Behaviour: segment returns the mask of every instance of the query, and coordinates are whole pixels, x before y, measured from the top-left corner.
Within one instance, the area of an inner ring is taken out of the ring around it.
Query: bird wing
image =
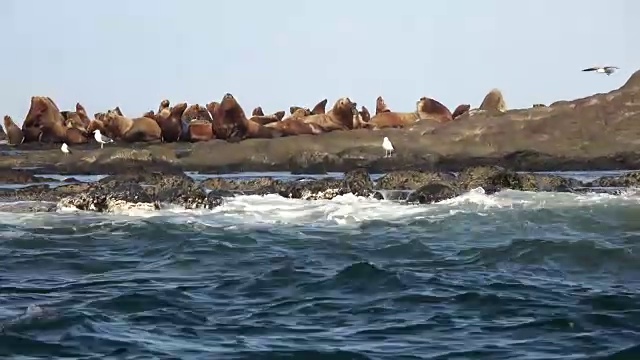
[[[106,136],[102,135],[101,134],[102,140],[102,141],[107,143],[112,142],[114,141],[110,138]]]
[[[583,72],[591,71],[595,71],[599,69],[599,67],[589,67],[591,68],[586,68],[581,71],[585,71]]]

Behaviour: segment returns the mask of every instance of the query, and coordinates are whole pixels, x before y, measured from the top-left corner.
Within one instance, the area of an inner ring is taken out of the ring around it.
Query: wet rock
[[[451,183],[435,182],[423,186],[412,192],[408,197],[407,202],[416,202],[422,204],[430,204],[453,198],[460,195],[461,193],[460,189]]]
[[[32,172],[25,170],[4,169],[0,169],[0,183],[9,184],[23,184],[32,183],[53,182],[57,182],[58,180],[50,178],[42,177],[35,176]]]
[[[343,182],[343,186],[347,191],[352,193],[357,196],[367,197],[371,195],[374,187],[374,184],[370,177],[370,175],[366,169],[360,168],[348,172],[344,174]]]
[[[317,200],[321,199],[328,200],[332,199],[338,196],[351,193],[357,196],[367,197],[373,195],[373,183],[367,170],[360,168],[348,172],[344,174],[343,180],[332,178],[301,180],[283,183],[278,192],[282,197],[309,200]]]
[[[282,188],[278,193],[281,197],[307,200],[329,200],[349,192],[343,185],[343,181],[333,178],[322,179],[307,181],[294,181],[285,183]]]
[[[379,178],[376,183],[375,188],[381,190],[415,190],[423,186],[431,183],[444,181],[448,182],[452,182],[456,180],[455,176],[451,173],[433,172],[407,170],[409,171],[396,171],[388,173]]]
[[[619,176],[604,176],[586,184],[587,186],[594,187],[640,187],[640,171],[635,171]]]
[[[526,174],[518,173],[495,166],[480,166],[466,169],[459,174],[457,181],[458,185],[462,190],[467,191],[481,186],[487,194],[506,189],[525,191],[569,191],[569,189],[582,185],[579,181],[552,175]]]
[[[110,212],[127,209],[134,209],[155,210],[160,209],[159,204],[153,200],[140,184],[132,182],[118,182],[114,181],[107,184],[97,184],[89,189],[89,191],[62,198],[58,204],[58,208],[75,208],[79,210],[102,212]]]
[[[181,206],[187,209],[196,209],[200,208],[211,209],[222,204],[224,199],[217,193],[208,193],[189,177],[183,173],[164,174],[159,172],[153,173],[139,173],[109,176],[89,186],[88,191],[66,197],[60,200],[60,206],[72,206],[82,210],[87,210],[103,212],[119,208],[125,208],[130,207],[143,208],[151,210],[160,208],[162,204],[169,204]]]
[[[264,177],[260,178],[241,180],[236,180],[220,178],[213,178],[202,181],[202,186],[213,191],[220,193],[236,193],[248,195],[250,194],[259,195],[273,194],[277,193],[282,186],[282,182],[268,177]]]

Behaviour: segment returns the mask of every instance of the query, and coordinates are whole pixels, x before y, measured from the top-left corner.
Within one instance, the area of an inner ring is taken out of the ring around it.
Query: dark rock
[[[202,181],[202,186],[208,189],[219,192],[236,192],[242,194],[249,194],[262,195],[278,193],[278,192],[282,185],[282,182],[268,177],[264,177],[260,178],[243,180],[233,180],[221,178],[213,178]]]
[[[341,195],[348,193],[347,189],[343,185],[343,181],[332,178],[326,178],[309,181],[294,181],[285,183],[278,193],[281,197],[308,200],[316,200],[323,199],[328,200]]]
[[[464,192],[481,186],[487,194],[504,189],[508,189],[524,191],[564,191],[582,185],[579,181],[558,176],[550,175],[528,174],[530,173],[521,174],[495,166],[480,166],[466,169],[459,174],[457,183]]]
[[[149,210],[156,210],[160,208],[159,204],[153,200],[140,184],[133,182],[113,181],[106,184],[98,184],[90,188],[89,191],[62,198],[59,203],[59,207],[74,207],[80,210],[88,211],[109,212],[119,209],[124,209],[139,208]]]
[[[447,182],[456,180],[455,176],[451,173],[431,172],[409,170],[407,171],[396,171],[388,173],[379,178],[376,183],[375,188],[382,190],[415,190],[430,183],[443,181]]]
[[[360,168],[348,172],[344,174],[343,182],[343,186],[347,192],[350,192],[357,196],[367,197],[371,195],[374,185],[367,170],[362,168]]]
[[[132,206],[143,207],[147,209],[159,209],[160,205],[166,203],[181,206],[187,209],[194,209],[201,208],[210,209],[222,204],[223,200],[219,194],[215,193],[208,194],[189,177],[183,173],[165,174],[157,172],[153,173],[139,173],[109,176],[90,186],[88,191],[66,197],[59,202],[63,206],[74,206],[81,210],[104,211],[109,211],[117,207]]]
[[[594,187],[636,187],[640,186],[640,171],[635,171],[619,176],[604,176],[586,184],[587,186]]]
[[[9,184],[23,184],[32,183],[53,182],[57,182],[58,180],[51,178],[41,177],[35,176],[32,172],[25,170],[0,169],[0,183]]]
[[[450,183],[439,182],[441,183],[431,183],[423,186],[411,193],[406,202],[415,202],[423,204],[430,204],[453,198],[460,195],[461,193],[460,189]]]

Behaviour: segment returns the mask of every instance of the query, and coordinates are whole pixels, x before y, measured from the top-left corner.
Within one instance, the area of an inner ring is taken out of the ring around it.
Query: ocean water
[[[288,200],[275,195],[234,197],[213,211],[168,210],[109,214],[84,213],[63,209],[55,213],[16,213],[8,210],[21,204],[0,204],[0,359],[17,359],[425,359],[640,359],[640,192],[629,190],[620,195],[518,192],[509,190],[488,196],[480,188],[458,197],[433,205],[414,205],[344,196],[328,201]],[[598,177],[601,173],[570,174],[585,179]]]

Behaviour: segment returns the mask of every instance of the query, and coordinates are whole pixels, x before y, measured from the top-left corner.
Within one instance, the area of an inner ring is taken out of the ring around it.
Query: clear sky
[[[501,88],[510,109],[606,92],[623,84],[640,66],[639,26],[640,0],[537,0],[526,1],[504,0],[391,1],[375,0],[274,1],[242,0],[217,1],[105,0],[0,0],[0,84],[2,88],[0,111],[21,123],[28,110],[31,95],[51,96],[62,110],[72,109],[79,100],[91,114],[119,105],[126,115],[137,116],[150,109],[156,109],[164,97],[174,102],[204,103],[219,99],[227,92],[234,94],[247,111],[260,104],[267,113],[287,109],[291,105],[311,106],[325,97],[331,102],[345,95],[373,110],[376,96],[382,95],[393,110],[412,111],[418,98],[425,95],[439,100],[452,109],[462,102],[477,107],[490,88]],[[610,76],[579,71],[585,67],[608,64],[620,66],[622,70]]]

